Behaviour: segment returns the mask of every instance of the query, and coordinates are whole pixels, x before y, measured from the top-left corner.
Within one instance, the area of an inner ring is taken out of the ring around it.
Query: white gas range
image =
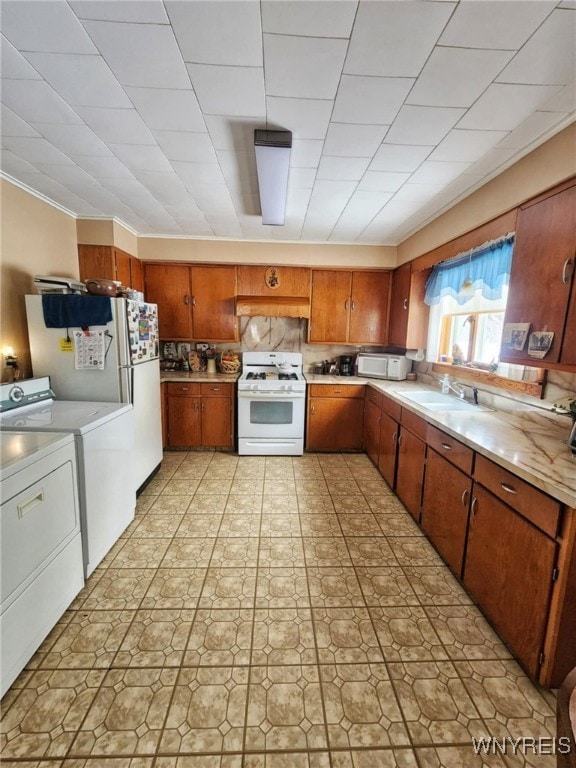
[[[248,352],[243,354],[243,372],[238,381],[238,454],[243,455],[303,455],[304,437],[306,382],[302,372],[302,353],[285,352]]]

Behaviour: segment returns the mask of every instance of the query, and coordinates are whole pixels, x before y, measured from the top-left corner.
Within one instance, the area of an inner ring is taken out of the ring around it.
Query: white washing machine
[[[133,406],[128,404],[78,401],[60,401],[54,398],[48,376],[0,385],[0,427],[3,431],[68,433],[74,436],[77,463],[85,576],[89,576],[129,524],[134,519],[136,502],[134,459],[134,421]]]
[[[0,475],[2,500],[0,518],[0,697],[4,694],[84,585],[84,573],[74,438],[71,434],[26,432],[0,433],[1,468]]]

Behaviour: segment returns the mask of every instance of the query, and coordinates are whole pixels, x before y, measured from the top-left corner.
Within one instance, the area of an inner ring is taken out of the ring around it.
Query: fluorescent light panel
[[[288,131],[277,131],[257,129],[254,132],[254,142],[262,217],[262,224],[284,226],[285,218],[290,154],[292,143],[292,133]]]

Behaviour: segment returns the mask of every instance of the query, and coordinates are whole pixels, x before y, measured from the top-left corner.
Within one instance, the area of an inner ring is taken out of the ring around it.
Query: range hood
[[[310,298],[307,296],[285,296],[239,295],[236,299],[236,315],[243,316],[284,317],[305,318],[309,318],[310,314]]]

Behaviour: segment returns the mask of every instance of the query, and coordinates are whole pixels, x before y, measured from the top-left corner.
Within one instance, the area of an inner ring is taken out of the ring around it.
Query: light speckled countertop
[[[500,410],[471,412],[453,411],[430,411],[402,397],[402,391],[425,390],[438,391],[420,382],[377,380],[358,377],[346,377],[305,374],[308,383],[349,385],[367,384],[389,396],[404,407],[417,414],[429,423],[444,431],[511,472],[531,483],[572,508],[576,508],[576,457],[572,455],[567,443],[570,427],[570,419],[529,405],[513,411]]]

